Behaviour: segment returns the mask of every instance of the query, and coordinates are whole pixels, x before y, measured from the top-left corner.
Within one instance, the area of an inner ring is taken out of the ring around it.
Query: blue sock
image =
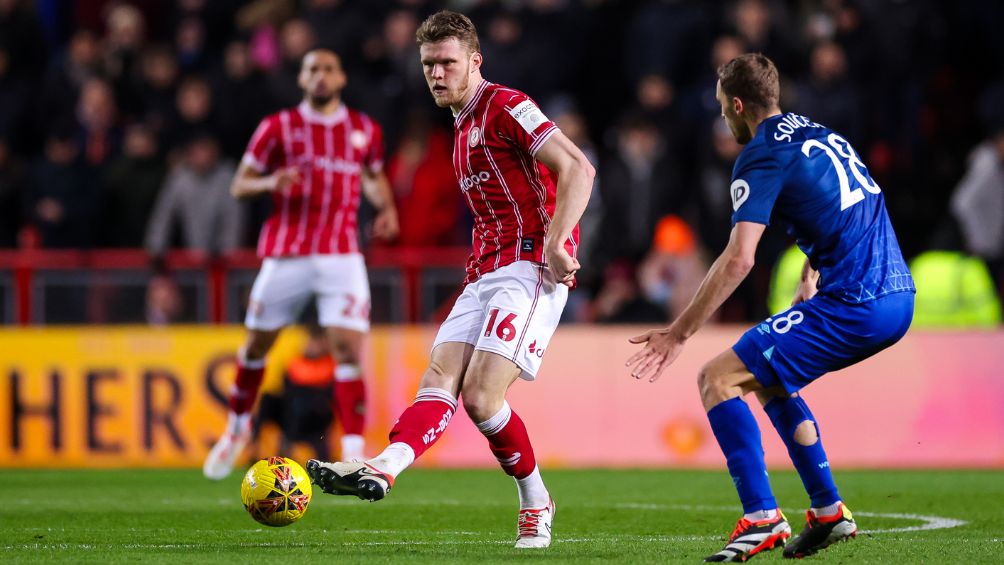
[[[768,480],[759,428],[747,404],[741,398],[736,397],[716,405],[707,414],[714,434],[727,460],[728,469],[739,494],[745,513],[776,509],[777,505]]]
[[[799,397],[776,398],[767,403],[764,408],[778,433],[786,445],[791,459],[811,500],[811,507],[819,508],[835,503],[840,499],[822,443],[818,424],[803,399]],[[806,420],[814,422],[817,438],[816,442],[808,446],[797,443],[794,438],[796,427]]]

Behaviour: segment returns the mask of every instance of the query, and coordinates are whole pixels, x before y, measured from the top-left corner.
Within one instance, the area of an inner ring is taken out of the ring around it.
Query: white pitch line
[[[889,528],[881,529],[863,530],[859,533],[867,534],[888,533],[896,533],[945,529],[964,526],[969,522],[952,518],[925,515],[909,514],[885,513],[859,512],[854,512],[857,516],[896,519],[918,520],[924,522],[921,525],[898,528]]]
[[[923,522],[919,525],[896,528],[888,528],[865,530],[859,530],[861,534],[903,533],[908,532],[947,529],[964,526],[968,521],[945,517],[914,514],[862,512],[855,512],[857,516],[876,518],[911,520]],[[694,511],[725,511],[734,512],[737,508],[730,506],[719,506],[697,505],[628,503],[613,505],[617,508],[644,510],[671,510]]]
[[[652,543],[703,541],[720,539],[721,536],[612,536],[608,537],[584,538],[555,538],[555,544],[574,543],[605,542],[631,543],[644,542]],[[441,545],[508,545],[514,543],[510,540],[472,540],[450,541],[402,541],[370,542],[342,542],[341,546],[391,546],[424,545],[436,546]]]

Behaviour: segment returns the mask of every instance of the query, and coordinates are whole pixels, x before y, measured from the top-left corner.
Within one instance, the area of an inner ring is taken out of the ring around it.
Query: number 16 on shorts
[[[515,337],[516,333],[516,329],[512,322],[517,318],[517,313],[501,313],[502,318],[500,319],[500,308],[492,308],[489,313],[489,317],[483,335],[485,337],[491,337],[493,334],[503,341],[508,342],[512,341]]]

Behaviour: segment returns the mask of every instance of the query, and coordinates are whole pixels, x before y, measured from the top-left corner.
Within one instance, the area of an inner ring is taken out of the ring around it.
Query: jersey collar
[[[321,125],[332,126],[346,119],[348,114],[346,106],[342,102],[336,111],[331,114],[323,114],[314,110],[305,100],[299,104],[298,109],[305,121],[323,124]]]
[[[486,89],[491,83],[484,79],[481,82],[478,86],[474,95],[462,109],[460,112],[454,115],[455,119],[455,124],[459,124],[473,109]]]

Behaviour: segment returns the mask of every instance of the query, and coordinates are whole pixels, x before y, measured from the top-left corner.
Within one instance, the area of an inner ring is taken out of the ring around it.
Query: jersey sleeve
[[[246,164],[259,173],[265,173],[276,168],[278,164],[278,149],[281,139],[277,120],[271,116],[262,120],[250,140],[242,159],[242,163]]]
[[[500,135],[533,157],[552,134],[558,130],[556,124],[545,116],[533,100],[521,92],[514,92],[509,96],[503,99],[503,104],[497,118]]]
[[[749,146],[738,158],[734,168],[730,192],[733,209],[732,220],[733,227],[737,222],[746,221],[768,225],[773,207],[783,185],[780,168],[775,158],[765,145]]]
[[[368,134],[368,143],[365,154],[363,156],[363,164],[371,172],[379,172],[383,170],[385,155],[384,139],[382,128],[376,121],[370,119],[366,122],[369,129]]]

